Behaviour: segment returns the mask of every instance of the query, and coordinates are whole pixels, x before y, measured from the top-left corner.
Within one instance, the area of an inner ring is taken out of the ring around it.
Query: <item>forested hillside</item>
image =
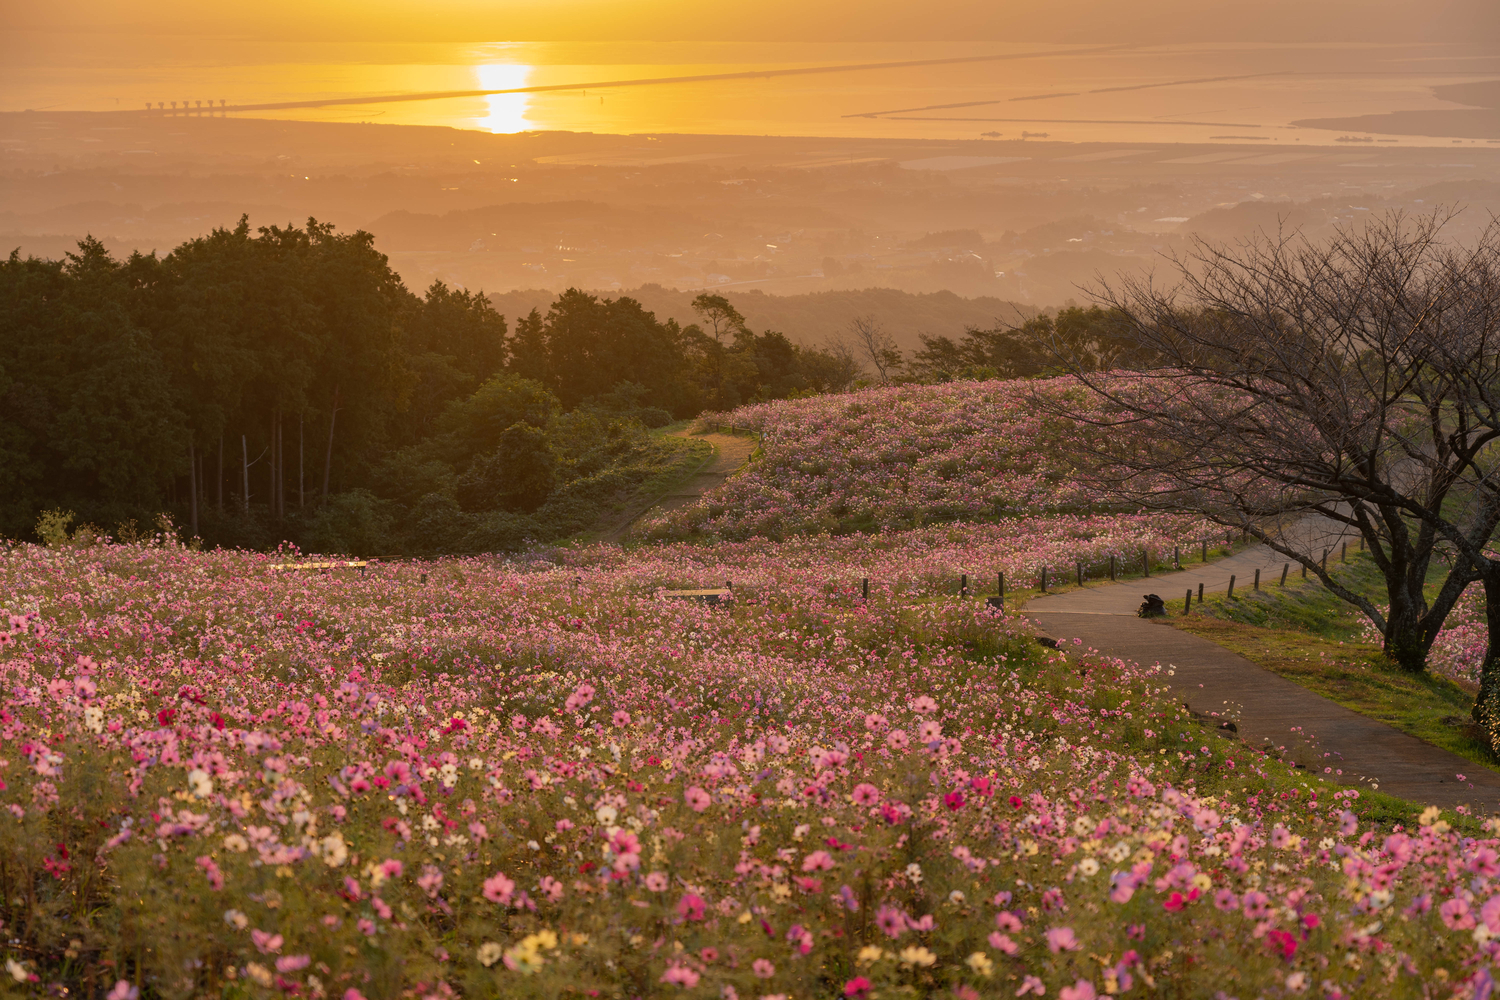
[[[797,347],[773,331],[755,335],[722,299],[700,302],[708,328],[661,321],[630,298],[602,299],[572,291],[510,324],[484,297],[435,283],[420,296],[405,288],[367,232],[339,233],[329,224],[251,230],[245,221],[171,250],[117,261],[93,238],[58,262],[12,255],[0,265],[0,534],[31,538],[40,512],[58,508],[113,534],[167,512],[208,543],[270,547],[284,540],[328,551],[431,554],[504,548],[583,530],[612,505],[683,458],[684,445],[646,430],[712,408],[842,387],[856,374],[848,359]]]

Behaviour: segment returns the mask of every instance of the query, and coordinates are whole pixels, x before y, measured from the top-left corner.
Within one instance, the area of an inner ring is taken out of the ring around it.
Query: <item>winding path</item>
[[[677,431],[670,436],[703,440],[713,446],[714,454],[695,473],[676,488],[624,516],[609,530],[600,536],[602,541],[619,542],[625,538],[631,526],[650,511],[670,511],[690,504],[709,491],[721,485],[748,462],[758,443],[754,437],[719,433],[691,434],[686,431]]]
[[[1285,747],[1287,755],[1311,771],[1333,770],[1325,776],[1346,784],[1370,787],[1418,803],[1446,806],[1469,805],[1481,814],[1495,813],[1500,805],[1500,774],[1344,707],[1279,676],[1206,639],[1173,629],[1159,620],[1140,619],[1135,613],[1145,593],[1157,593],[1166,601],[1171,615],[1181,615],[1186,590],[1224,591],[1234,573],[1237,589],[1251,586],[1255,569],[1262,569],[1262,586],[1278,582],[1285,558],[1259,544],[1219,561],[1124,584],[1103,584],[1056,595],[1038,596],[1027,603],[1022,614],[1060,642],[1076,638],[1105,654],[1146,664],[1160,663],[1176,671],[1167,679],[1174,692],[1196,713],[1230,715],[1238,725],[1240,737],[1253,746]]]

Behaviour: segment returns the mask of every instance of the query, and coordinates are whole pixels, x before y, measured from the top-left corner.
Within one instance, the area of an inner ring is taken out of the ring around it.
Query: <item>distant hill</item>
[[[992,297],[963,298],[951,292],[911,293],[889,288],[869,288],[780,296],[756,291],[724,292],[725,296],[744,316],[754,331],[775,330],[802,344],[819,344],[830,334],[844,330],[855,316],[874,315],[904,350],[919,347],[918,333],[957,335],[970,326],[990,327],[997,321],[1016,326],[1040,312],[1036,307]],[[631,296],[663,320],[671,318],[684,325],[697,320],[690,304],[700,291],[680,291],[649,283],[635,289],[595,293],[610,297]],[[538,288],[490,295],[493,304],[510,322],[536,308],[545,313],[557,293]]]

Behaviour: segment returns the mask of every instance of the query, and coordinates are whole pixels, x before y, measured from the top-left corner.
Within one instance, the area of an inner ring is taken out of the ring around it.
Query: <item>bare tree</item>
[[[848,330],[855,354],[873,368],[880,383],[887,384],[904,363],[902,355],[894,339],[872,314],[855,318],[849,322]]]
[[[1317,246],[1284,233],[1228,248],[1198,242],[1176,265],[1181,284],[1164,293],[1148,279],[1128,279],[1100,297],[1124,319],[1120,332],[1160,365],[1143,371],[1102,375],[1074,362],[1071,374],[1092,392],[1084,406],[1039,392],[1038,402],[1103,432],[1079,435],[1095,487],[1149,509],[1199,512],[1221,524],[1243,529],[1304,566],[1335,594],[1361,610],[1381,632],[1387,654],[1405,669],[1422,670],[1436,634],[1468,583],[1485,583],[1491,637],[1474,716],[1500,738],[1500,562],[1485,553],[1500,520],[1495,444],[1500,441],[1500,233],[1493,224],[1471,248],[1459,248],[1441,240],[1445,216],[1409,219],[1394,214]],[[1345,536],[1362,537],[1385,581],[1386,608],[1343,585],[1327,568],[1323,551]],[[1425,590],[1427,576],[1447,559],[1441,587],[1429,602]]]

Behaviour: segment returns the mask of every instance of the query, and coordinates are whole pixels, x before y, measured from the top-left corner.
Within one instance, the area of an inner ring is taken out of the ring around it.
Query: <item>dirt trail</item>
[[[716,433],[694,435],[682,430],[671,435],[705,441],[714,447],[714,455],[688,479],[672,491],[658,497],[653,501],[626,514],[609,530],[601,536],[601,541],[620,542],[625,537],[630,527],[648,513],[655,511],[664,512],[686,506],[723,483],[746,464],[758,443],[754,437]]]

